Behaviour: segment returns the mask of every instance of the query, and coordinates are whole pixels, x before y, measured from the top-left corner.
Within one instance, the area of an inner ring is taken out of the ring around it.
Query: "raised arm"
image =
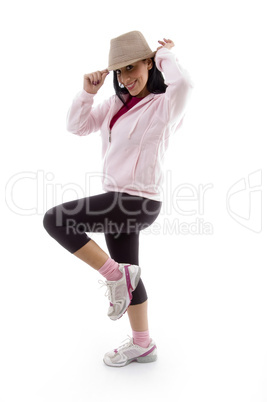
[[[164,74],[165,82],[168,86],[166,93],[166,97],[169,103],[168,108],[170,122],[171,121],[179,123],[185,114],[186,108],[193,86],[192,80],[186,70],[184,70],[178,61],[175,55],[171,50],[175,43],[169,39],[164,39],[164,41],[157,41],[162,45],[158,49],[155,58],[157,68]]]
[[[83,90],[78,93],[74,99],[67,115],[67,130],[74,134],[82,136],[87,135],[93,132],[98,131],[109,109],[111,98],[102,103],[95,108],[93,108],[94,97],[103,84],[108,73],[107,69],[84,75],[84,83]]]

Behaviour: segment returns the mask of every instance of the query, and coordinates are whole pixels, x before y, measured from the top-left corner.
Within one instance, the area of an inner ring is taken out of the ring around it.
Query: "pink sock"
[[[132,330],[133,338],[133,343],[140,346],[144,348],[147,348],[149,345],[151,341],[149,334],[149,330],[141,332],[139,332]]]
[[[112,259],[110,257],[105,263],[98,271],[98,272],[102,275],[109,281],[116,281],[122,278],[123,275],[119,269],[119,264]]]

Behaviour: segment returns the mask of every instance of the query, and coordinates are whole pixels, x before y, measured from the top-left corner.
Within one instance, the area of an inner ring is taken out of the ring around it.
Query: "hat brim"
[[[139,61],[142,60],[149,58],[153,58],[155,55],[157,51],[155,51],[153,52],[143,56],[142,58],[129,59],[125,61],[111,65],[108,68],[109,71],[116,70],[131,64]]]

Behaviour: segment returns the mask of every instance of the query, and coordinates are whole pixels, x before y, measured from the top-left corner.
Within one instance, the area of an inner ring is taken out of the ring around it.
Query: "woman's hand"
[[[95,95],[104,83],[105,79],[109,73],[109,72],[106,68],[105,70],[93,72],[94,73],[86,74],[84,76],[84,82],[83,89],[87,92]]]
[[[171,49],[171,48],[175,46],[174,42],[173,41],[169,39],[163,38],[164,41],[159,41],[161,40],[157,41],[163,46],[158,47],[157,50],[158,50],[164,47],[165,48]]]

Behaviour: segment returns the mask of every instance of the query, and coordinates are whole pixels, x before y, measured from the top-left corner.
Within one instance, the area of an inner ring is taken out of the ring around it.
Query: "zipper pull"
[[[111,130],[109,130],[109,142],[111,142]]]

